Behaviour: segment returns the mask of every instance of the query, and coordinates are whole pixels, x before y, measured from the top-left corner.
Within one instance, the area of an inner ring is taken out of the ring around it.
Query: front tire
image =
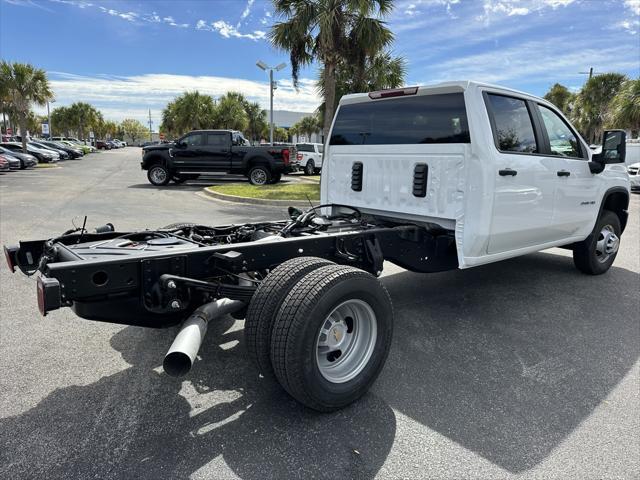
[[[271,179],[270,184],[274,184],[279,183],[282,177],[282,174],[278,173],[279,174],[274,174]]]
[[[599,275],[607,272],[613,263],[617,254],[619,246],[621,231],[621,227],[619,217],[613,212],[604,209],[597,222],[593,233],[583,241],[575,245],[573,251],[574,266],[587,275]]]
[[[168,184],[171,178],[168,170],[165,165],[158,164],[152,166],[148,171],[147,176],[149,181],[152,185],[159,186],[163,186]]]
[[[271,180],[272,176],[270,170],[265,166],[259,165],[251,168],[248,173],[249,181],[252,185],[267,185]]]
[[[334,411],[352,403],[366,393],[377,377],[385,363],[390,348],[393,328],[393,314],[391,301],[387,291],[374,275],[352,267],[335,265],[314,269],[299,280],[284,299],[278,313],[271,337],[271,361],[276,377],[285,390],[298,401],[310,408],[324,412]]]
[[[306,165],[305,168],[305,174],[308,175],[313,175],[315,172],[315,164],[313,160],[309,160]]]

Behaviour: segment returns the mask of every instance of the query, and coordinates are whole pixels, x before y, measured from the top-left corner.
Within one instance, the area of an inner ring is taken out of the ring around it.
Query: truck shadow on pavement
[[[615,266],[605,275],[597,277],[583,275],[576,270],[570,257],[540,253],[478,268],[428,275],[403,272],[383,279],[394,301],[396,326],[393,346],[386,367],[373,390],[393,408],[512,472],[519,472],[532,468],[543,460],[598,406],[634,365],[640,355],[638,342],[637,287],[640,283],[639,274]],[[425,451],[423,462],[428,462],[429,451]]]
[[[132,366],[89,385],[59,388],[26,413],[0,420],[0,478],[186,478],[206,469],[206,476],[227,477],[227,468],[244,480],[276,478],[373,478],[387,459],[396,435],[395,409],[513,473],[530,469],[545,459],[606,397],[640,356],[637,340],[637,274],[615,266],[603,277],[587,277],[574,270],[570,258],[542,253],[467,271],[425,275],[404,272],[382,278],[395,303],[396,331],[388,364],[371,392],[353,406],[329,415],[312,412],[293,401],[276,384],[258,377],[245,352],[242,335],[229,316],[211,325],[202,349],[202,356],[184,382],[169,377],[158,367],[177,330],[147,330],[128,326],[111,337],[111,345]],[[430,450],[424,449],[418,463],[430,463]],[[81,366],[63,365],[70,370]]]
[[[211,326],[201,351],[203,357],[195,366],[185,382],[169,377],[158,368],[176,330],[157,331],[126,327],[112,337],[111,344],[131,367],[87,386],[73,386],[54,391],[34,408],[21,415],[0,421],[0,428],[6,441],[0,448],[0,478],[85,478],[162,479],[187,478],[202,468],[219,473],[215,477],[227,477],[225,464],[242,479],[311,478],[373,478],[384,462],[395,438],[395,417],[393,412],[377,395],[369,394],[358,404],[328,416],[313,412],[297,404],[272,382],[260,378],[246,357],[241,330],[225,333],[234,322],[229,317]]]

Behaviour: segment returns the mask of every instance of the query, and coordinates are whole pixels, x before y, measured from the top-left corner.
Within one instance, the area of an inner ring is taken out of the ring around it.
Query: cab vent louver
[[[352,166],[352,170],[351,185],[352,190],[357,192],[362,191],[363,168],[363,164],[360,162],[354,162]]]
[[[413,181],[413,195],[416,197],[425,197],[427,189],[428,167],[425,163],[415,164],[414,170]]]

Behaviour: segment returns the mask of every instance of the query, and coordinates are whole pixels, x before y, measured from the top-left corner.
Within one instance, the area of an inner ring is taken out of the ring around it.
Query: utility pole
[[[152,140],[152,123],[150,108],[149,110],[149,133],[150,137],[149,138],[151,142]]]
[[[259,60],[256,64],[258,67],[264,71],[269,71],[270,93],[270,144],[273,145],[274,141],[274,132],[273,109],[273,94],[275,87],[273,78],[273,74],[274,70],[279,71],[286,67],[286,63],[282,63],[274,67],[270,67],[262,61]]]
[[[588,79],[590,80],[593,76],[601,75],[601,73],[599,72],[594,72],[594,68],[592,67],[590,67],[588,72],[585,71],[577,73],[584,75],[588,75]]]
[[[51,117],[50,110],[50,103],[55,103],[55,100],[52,99],[47,101],[47,107],[48,125],[49,131],[48,138],[51,139],[53,134],[52,127]]]

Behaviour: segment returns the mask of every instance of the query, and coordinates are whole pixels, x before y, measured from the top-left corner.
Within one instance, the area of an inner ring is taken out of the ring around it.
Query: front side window
[[[182,142],[186,143],[189,146],[201,146],[203,143],[202,134],[198,133],[194,134],[191,134],[183,138]]]
[[[470,137],[463,93],[458,93],[409,96],[343,105],[339,108],[331,135],[330,145],[365,145],[425,144],[470,143]]]
[[[499,150],[507,152],[530,153],[538,152],[538,149],[534,133],[533,124],[525,101],[520,99],[500,95],[488,94],[487,96],[493,115],[495,126],[495,137],[496,135]]]
[[[550,148],[553,155],[582,158],[579,142],[576,136],[561,118],[552,110],[542,105],[537,106],[542,117],[545,129],[549,138]]]

